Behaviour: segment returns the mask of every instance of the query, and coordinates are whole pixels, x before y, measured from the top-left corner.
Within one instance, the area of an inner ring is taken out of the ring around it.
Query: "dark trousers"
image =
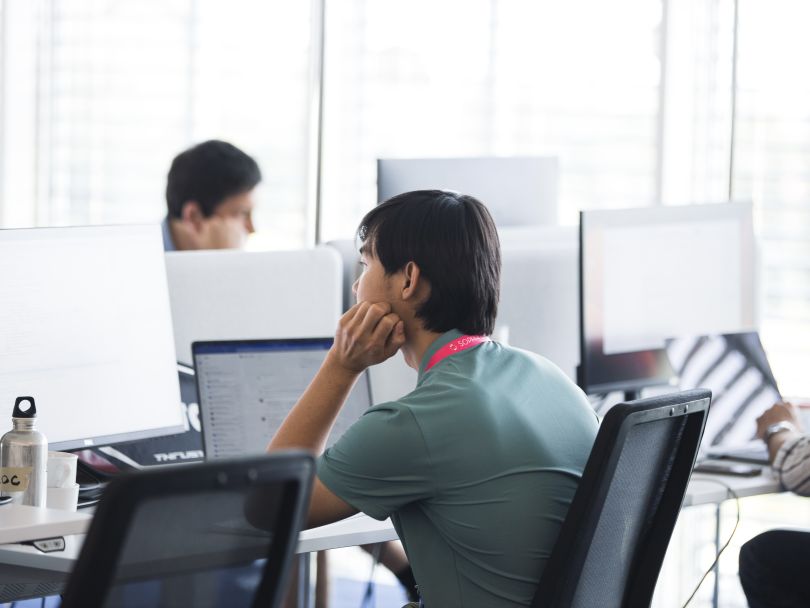
[[[801,607],[806,608],[810,606],[810,532],[786,530],[772,530],[757,536],[743,545],[740,551],[739,562],[739,574],[743,589],[751,608],[784,608]]]

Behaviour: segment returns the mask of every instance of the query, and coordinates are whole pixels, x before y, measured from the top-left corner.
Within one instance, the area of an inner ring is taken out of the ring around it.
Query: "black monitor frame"
[[[757,269],[753,225],[752,203],[748,202],[725,202],[719,203],[662,206],[631,209],[580,211],[579,245],[580,363],[577,372],[577,383],[589,394],[624,391],[629,399],[638,395],[643,388],[672,384],[677,378],[667,356],[664,340],[684,331],[676,322],[672,324],[670,336],[661,336],[661,345],[646,344],[647,350],[607,353],[603,350],[605,311],[604,293],[597,279],[604,276],[602,253],[599,249],[600,238],[614,227],[631,227],[694,224],[696,230],[701,230],[704,225],[733,222],[735,234],[734,256],[740,265],[739,284],[739,316],[734,325],[694,328],[690,333],[730,333],[753,329],[756,324],[756,303],[755,290]],[[726,297],[726,292],[716,291],[705,273],[691,278],[680,278],[670,296],[688,306],[705,299]],[[634,254],[638,256],[651,256],[652,252],[636,247]],[[716,233],[710,232],[703,233],[709,238]],[[645,280],[640,275],[635,281]]]
[[[592,346],[588,344],[588,321],[586,307],[588,296],[585,283],[586,250],[583,217],[586,213],[580,210],[579,235],[579,308],[580,362],[577,368],[577,384],[588,394],[605,393],[620,391],[625,392],[625,399],[630,400],[640,398],[641,389],[671,384],[674,377],[674,372],[667,357],[665,348],[608,355],[603,353],[601,342]],[[636,377],[628,377],[615,380],[609,377],[612,368],[623,370],[630,368],[640,370]],[[654,365],[656,373],[641,369],[645,364]]]

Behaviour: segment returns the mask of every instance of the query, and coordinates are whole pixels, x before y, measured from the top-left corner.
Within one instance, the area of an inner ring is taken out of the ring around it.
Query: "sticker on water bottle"
[[[0,491],[5,493],[16,492],[23,492],[27,490],[29,483],[33,467],[2,467],[0,470]]]

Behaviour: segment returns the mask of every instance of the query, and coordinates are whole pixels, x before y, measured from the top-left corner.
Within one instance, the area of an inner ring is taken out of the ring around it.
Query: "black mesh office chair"
[[[250,606],[273,607],[279,604],[298,535],[307,510],[314,471],[313,457],[302,452],[284,452],[265,456],[167,467],[126,474],[112,480],[104,492],[63,598],[62,608],[85,608],[89,606]]]
[[[650,604],[663,559],[681,506],[701,439],[711,397],[710,390],[692,390],[684,392],[619,404],[611,409],[604,418],[578,488],[550,558],[543,572],[532,606],[536,608],[568,607],[637,608]]]

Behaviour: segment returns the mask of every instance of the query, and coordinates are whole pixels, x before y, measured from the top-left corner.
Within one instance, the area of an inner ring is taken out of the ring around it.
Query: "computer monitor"
[[[196,371],[205,459],[214,459],[264,453],[268,443],[316,374],[333,342],[332,338],[309,339],[247,340],[195,342],[192,347]],[[362,374],[341,410],[328,438],[327,445],[334,443],[372,404],[368,375]]]
[[[378,202],[408,191],[426,189],[442,189],[451,190],[474,196],[486,204],[498,227],[529,225],[556,224],[558,216],[557,201],[559,166],[557,157],[487,157],[475,158],[377,159],[377,174]]]
[[[582,211],[580,217],[580,364],[578,370],[578,383],[588,394],[622,390],[630,396],[643,388],[673,382],[675,374],[665,352],[666,339],[680,336],[732,333],[755,329],[755,258],[751,203],[723,203],[682,206],[663,206],[635,209]]]
[[[181,432],[184,428],[184,414],[181,407],[160,226],[154,225],[19,229],[0,230],[0,280],[4,286],[0,304],[0,429],[11,426],[11,417],[15,396],[30,395],[36,399],[38,419],[37,428],[46,435],[51,449],[66,449],[99,445]]]

